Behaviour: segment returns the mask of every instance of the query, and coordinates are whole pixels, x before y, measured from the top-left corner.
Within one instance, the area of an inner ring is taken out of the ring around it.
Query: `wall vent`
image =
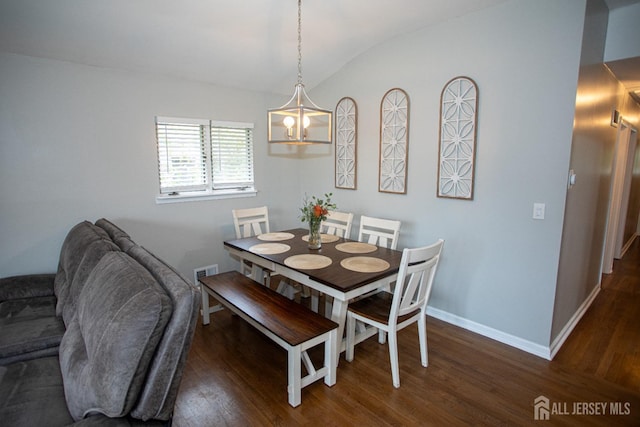
[[[213,264],[215,265],[211,265],[194,269],[194,284],[199,287],[199,279],[206,276],[213,275],[218,273],[218,264]]]

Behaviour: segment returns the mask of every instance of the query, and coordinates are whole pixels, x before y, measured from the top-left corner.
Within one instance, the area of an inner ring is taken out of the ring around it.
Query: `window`
[[[160,193],[157,202],[176,201],[171,199],[192,199],[224,197],[236,197],[240,195],[255,195],[253,164],[253,123],[223,122],[195,119],[156,117],[156,124]]]

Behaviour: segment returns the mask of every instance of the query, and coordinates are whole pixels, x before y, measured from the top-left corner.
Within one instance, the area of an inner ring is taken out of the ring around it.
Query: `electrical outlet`
[[[533,219],[537,219],[542,220],[545,218],[545,204],[543,203],[534,203],[533,206]]]

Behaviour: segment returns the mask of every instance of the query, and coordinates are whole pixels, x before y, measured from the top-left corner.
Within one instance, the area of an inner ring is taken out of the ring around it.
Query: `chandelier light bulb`
[[[283,124],[288,128],[286,129],[291,129],[295,123],[295,119],[291,116],[286,116],[283,121]]]

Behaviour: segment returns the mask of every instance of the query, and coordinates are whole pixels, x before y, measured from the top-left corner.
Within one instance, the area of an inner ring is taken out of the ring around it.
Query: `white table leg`
[[[346,342],[343,338],[345,325],[346,321],[346,317],[348,302],[339,299],[334,297],[333,303],[331,319],[338,324],[337,333],[337,344],[335,354],[335,364],[336,368],[338,365],[340,353],[346,349]]]

